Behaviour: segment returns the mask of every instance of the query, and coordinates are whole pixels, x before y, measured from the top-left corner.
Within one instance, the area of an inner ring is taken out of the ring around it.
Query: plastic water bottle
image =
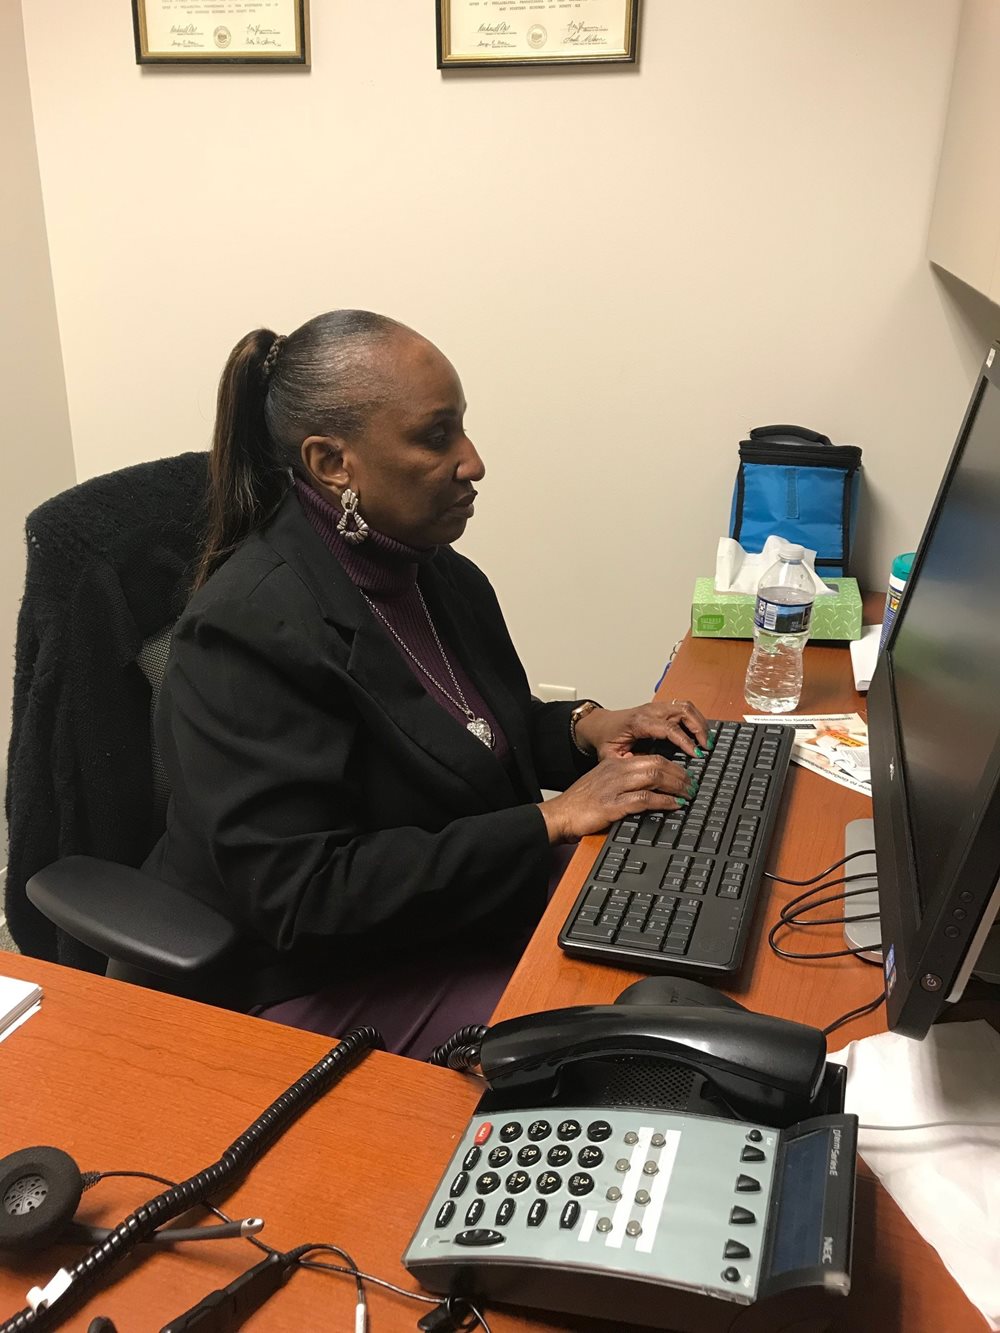
[[[799,702],[803,679],[803,650],[808,639],[814,596],[811,580],[803,565],[804,550],[801,546],[787,544],[782,550],[779,559],[763,575],[758,586],[755,610],[754,646],[745,681],[745,698],[755,712],[778,713],[793,710]]]

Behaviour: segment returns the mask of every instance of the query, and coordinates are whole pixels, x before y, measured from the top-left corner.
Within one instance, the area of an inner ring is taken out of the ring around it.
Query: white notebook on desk
[[[42,996],[42,987],[31,982],[0,975],[0,1042],[22,1022],[39,1003]]]

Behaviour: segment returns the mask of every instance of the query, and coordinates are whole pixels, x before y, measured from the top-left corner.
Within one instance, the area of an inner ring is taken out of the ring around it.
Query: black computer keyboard
[[[560,933],[559,944],[569,954],[643,971],[679,974],[732,974],[741,966],[791,752],[794,729],[786,726],[728,722],[711,724],[716,738],[708,757],[693,759],[680,751],[668,755],[700,783],[695,798],[685,812],[658,812],[626,817],[613,826]]]

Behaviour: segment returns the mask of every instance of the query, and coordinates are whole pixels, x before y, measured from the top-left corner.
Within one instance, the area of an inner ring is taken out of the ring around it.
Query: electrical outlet
[[[575,686],[568,686],[543,683],[539,683],[535,690],[536,697],[546,702],[573,700],[577,699],[577,691]]]

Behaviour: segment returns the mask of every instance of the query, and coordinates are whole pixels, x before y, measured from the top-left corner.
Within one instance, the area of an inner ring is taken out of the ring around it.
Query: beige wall
[[[725,530],[739,438],[754,423],[795,420],[864,446],[867,471],[863,577],[882,584],[892,554],[915,544],[997,311],[969,305],[929,269],[924,252],[958,23],[959,0],[769,0],[708,6],[695,0],[646,0],[640,68],[439,74],[435,68],[432,5],[414,0],[313,0],[313,70],[141,70],[134,65],[128,6],[35,0],[25,6],[27,48],[77,467],[81,476],[208,442],[216,377],[231,343],[259,322],[284,332],[320,309],[355,304],[390,312],[434,338],[453,359],[466,382],[470,428],[489,466],[478,514],[462,545],[493,577],[532,680],[564,683],[619,704],[647,693],[685,626],[694,575],[712,570],[715,541]]]
[[[19,0],[0,0],[0,122],[2,126],[3,166],[0,197],[0,397],[4,407],[3,469],[0,498],[0,645],[4,666],[0,673],[0,772],[6,767],[16,619],[24,582],[24,517],[38,502],[74,482],[73,460],[31,110]],[[0,866],[5,862],[6,832],[0,841]]]

